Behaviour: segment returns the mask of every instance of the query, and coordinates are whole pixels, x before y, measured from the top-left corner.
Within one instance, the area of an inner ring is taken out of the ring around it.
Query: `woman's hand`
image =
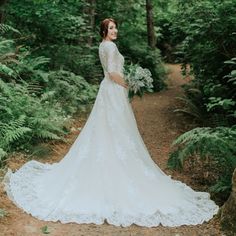
[[[124,77],[122,77],[120,73],[112,72],[108,74],[111,76],[110,77],[113,81],[127,89],[128,87],[128,85],[124,79]]]
[[[127,89],[128,88],[128,84],[126,83],[124,79],[120,79],[122,80],[118,80],[117,83]]]

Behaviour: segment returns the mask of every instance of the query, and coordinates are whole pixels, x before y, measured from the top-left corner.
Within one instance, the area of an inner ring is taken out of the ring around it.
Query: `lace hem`
[[[126,227],[135,224],[140,226],[153,227],[160,225],[174,227],[184,225],[197,225],[209,220],[218,212],[219,208],[210,198],[210,194],[206,192],[199,192],[193,200],[195,204],[188,212],[185,206],[172,213],[164,214],[157,209],[153,213],[148,215],[144,214],[132,215],[123,214],[118,210],[110,210],[109,214],[104,215],[92,214],[84,214],[64,211],[58,207],[52,207],[53,203],[48,202],[46,203],[39,199],[36,193],[35,188],[36,184],[35,180],[37,176],[42,174],[46,171],[48,171],[58,163],[50,164],[45,164],[32,160],[27,163],[14,174],[9,168],[3,180],[4,188],[9,197],[14,203],[17,206],[27,213],[41,220],[65,223],[94,223],[99,225],[104,223],[106,221],[110,224],[117,226],[121,226]],[[190,187],[180,181],[171,179],[185,191],[189,189],[190,191]]]

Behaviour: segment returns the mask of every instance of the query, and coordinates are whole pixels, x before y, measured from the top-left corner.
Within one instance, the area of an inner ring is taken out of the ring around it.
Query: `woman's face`
[[[116,27],[116,24],[114,22],[110,21],[108,25],[108,31],[107,35],[105,39],[108,40],[115,40],[117,38],[117,34],[118,30]]]

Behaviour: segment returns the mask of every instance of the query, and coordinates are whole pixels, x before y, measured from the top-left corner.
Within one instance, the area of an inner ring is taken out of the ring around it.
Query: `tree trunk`
[[[96,0],[89,0],[90,4],[91,4],[90,7],[90,13],[89,11],[90,15],[89,13],[90,17],[90,23],[91,31],[94,32],[95,28],[95,21],[96,5]],[[91,35],[88,39],[88,43],[91,47],[93,42],[93,38]]]
[[[232,191],[229,198],[228,199],[222,207],[221,210],[220,219],[221,217],[221,225],[222,229],[226,234],[228,236],[235,236],[236,234],[236,169],[235,169],[233,174],[232,181]]]
[[[148,44],[151,48],[155,48],[156,44],[156,41],[154,27],[153,12],[153,8],[151,0],[146,0],[146,9],[147,25],[148,42]]]
[[[86,35],[87,35],[87,39],[86,41],[90,47],[91,45],[92,47],[93,40],[93,36],[92,36],[95,29],[95,23],[96,5],[96,0],[86,0],[86,4],[87,3],[83,11],[86,16],[86,18],[85,16],[87,27],[88,25],[87,30],[89,30]]]
[[[2,8],[2,6],[8,1],[6,0],[0,0],[0,23],[4,22],[3,21],[4,15]]]

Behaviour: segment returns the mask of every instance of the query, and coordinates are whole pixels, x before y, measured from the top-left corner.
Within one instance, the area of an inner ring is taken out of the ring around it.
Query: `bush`
[[[168,167],[181,170],[183,167],[186,160],[190,158],[196,158],[198,155],[203,162],[206,158],[210,158],[213,167],[215,161],[217,165],[217,169],[212,168],[212,171],[217,171],[216,175],[218,175],[217,181],[211,186],[210,190],[215,193],[222,192],[227,195],[230,193],[232,185],[231,181],[233,172],[236,167],[236,125],[235,125],[231,127],[221,127],[211,128],[207,127],[201,128],[196,128],[183,134],[176,139],[176,140],[171,144],[177,148],[173,151],[172,151],[169,157],[168,163]]]
[[[125,56],[127,56],[128,61],[131,61],[140,65],[141,67],[149,69],[151,71],[153,80],[154,91],[159,91],[167,87],[165,83],[166,75],[166,71],[162,62],[160,51],[157,49],[154,50],[150,48],[144,44],[138,43],[140,44],[135,44],[129,45],[132,43],[130,42],[126,42],[124,47],[123,45],[123,50],[125,50]]]
[[[98,86],[89,84],[83,77],[76,75],[72,72],[67,71],[63,70],[58,70],[60,71],[50,72],[48,78],[48,82],[45,88],[45,92],[42,99],[45,101],[49,101],[54,104],[56,100],[67,114],[72,114],[77,111],[82,110],[82,111],[86,108],[85,106],[89,103],[93,102],[97,94]]]
[[[25,86],[23,85],[12,83],[6,83],[0,80],[0,142],[1,156],[5,157],[8,152],[19,149],[24,150],[26,146],[32,145],[44,140],[51,139],[60,139],[60,136],[65,133],[63,126],[66,116],[61,107],[57,106],[52,107],[50,104],[33,94],[30,95]],[[0,165],[3,165],[3,159],[0,160]]]
[[[211,1],[204,0],[194,3],[187,3],[181,2],[179,9],[175,16],[176,20],[173,26],[174,32],[178,34],[175,29],[180,27],[179,34],[184,35],[184,40],[179,46],[179,52],[183,57],[182,61],[184,66],[190,63],[191,73],[194,77],[191,88],[195,88],[199,90],[203,99],[203,105],[206,113],[210,113],[211,116],[226,116],[230,125],[235,124],[235,116],[234,116],[236,109],[235,97],[236,85],[233,81],[235,68],[236,42],[235,33],[236,35],[236,18],[234,9],[236,8],[236,2],[228,0],[222,1]]]
[[[2,38],[0,45],[0,136],[0,166],[4,165],[7,155],[14,150],[28,151],[34,145],[41,142],[53,139],[57,140],[62,138],[67,131],[65,127],[65,123],[74,113],[85,109],[85,106],[93,101],[97,92],[97,86],[88,84],[84,78],[66,70],[52,71],[47,71],[46,69],[50,59],[42,56],[36,57],[32,57],[30,52],[27,46],[15,47],[15,40],[9,40]],[[3,29],[11,29],[6,27]]]

